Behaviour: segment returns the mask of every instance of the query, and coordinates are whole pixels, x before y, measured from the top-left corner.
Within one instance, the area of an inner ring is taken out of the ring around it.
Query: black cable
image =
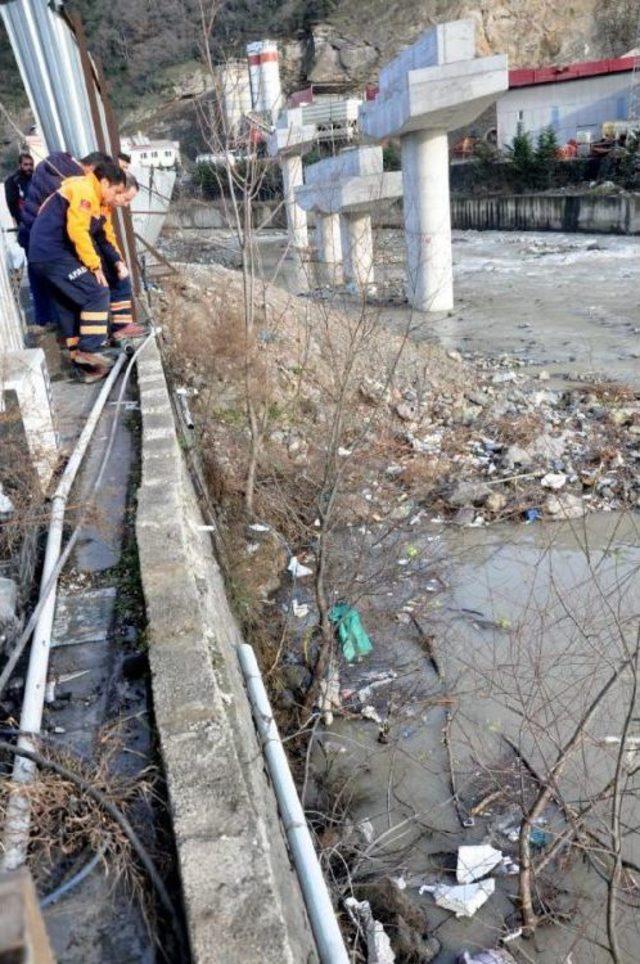
[[[46,758],[34,751],[25,749],[0,739],[0,750],[27,758],[41,768],[50,770],[71,781],[106,810],[126,835],[155,888],[161,903],[169,915],[176,938],[185,961],[189,959],[188,944],[182,923],[157,869],[152,859],[129,821],[115,804],[102,792],[81,776],[62,764]]]

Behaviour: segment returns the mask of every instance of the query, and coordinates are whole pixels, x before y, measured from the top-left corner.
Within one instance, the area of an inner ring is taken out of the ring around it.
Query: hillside
[[[640,0],[504,0],[262,0],[212,0],[217,9],[212,39],[214,57],[241,53],[249,40],[270,35],[280,40],[284,87],[289,92],[310,82],[337,83],[345,87],[375,80],[380,66],[402,47],[412,42],[426,27],[444,20],[467,16],[476,20],[479,52],[507,52],[512,66],[532,66],[619,55],[637,45]],[[198,0],[110,0],[70,0],[69,5],[83,16],[91,48],[104,64],[112,86],[112,98],[125,124],[155,131],[176,129],[176,136],[197,139],[193,118],[178,105],[181,99],[202,88],[201,72],[197,65],[202,47]],[[0,97],[14,112],[27,105],[17,78],[5,35],[0,36]]]

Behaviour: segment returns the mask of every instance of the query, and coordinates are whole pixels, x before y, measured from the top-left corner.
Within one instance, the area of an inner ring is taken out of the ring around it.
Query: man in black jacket
[[[23,152],[19,156],[19,164],[18,169],[5,180],[5,193],[8,209],[17,226],[21,221],[21,211],[34,169],[34,162],[31,155]]]

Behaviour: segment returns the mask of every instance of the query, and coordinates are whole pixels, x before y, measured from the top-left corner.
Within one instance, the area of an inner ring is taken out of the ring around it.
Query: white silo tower
[[[274,123],[283,104],[283,100],[280,76],[278,47],[275,41],[265,40],[248,44],[247,49],[253,106],[256,111],[268,115]]]

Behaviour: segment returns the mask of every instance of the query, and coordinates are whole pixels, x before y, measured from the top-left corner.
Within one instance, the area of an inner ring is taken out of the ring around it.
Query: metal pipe
[[[124,353],[118,357],[103,385],[52,498],[51,514],[41,581],[41,594],[47,594],[33,633],[20,722],[21,735],[17,743],[21,749],[35,750],[32,736],[38,734],[41,728],[57,591],[57,577],[50,581],[61,553],[65,511],[69,493],[111,390],[126,359]],[[7,807],[4,843],[5,847],[2,863],[3,870],[12,870],[22,865],[26,859],[30,821],[30,809],[28,795],[14,787]],[[11,779],[15,784],[29,784],[37,765],[26,757],[16,756]]]
[[[253,649],[249,644],[240,644],[238,654],[254,716],[287,838],[300,883],[320,958],[323,964],[349,964],[349,958],[335,914],[331,900],[307,824],[305,816],[289,766]]]

